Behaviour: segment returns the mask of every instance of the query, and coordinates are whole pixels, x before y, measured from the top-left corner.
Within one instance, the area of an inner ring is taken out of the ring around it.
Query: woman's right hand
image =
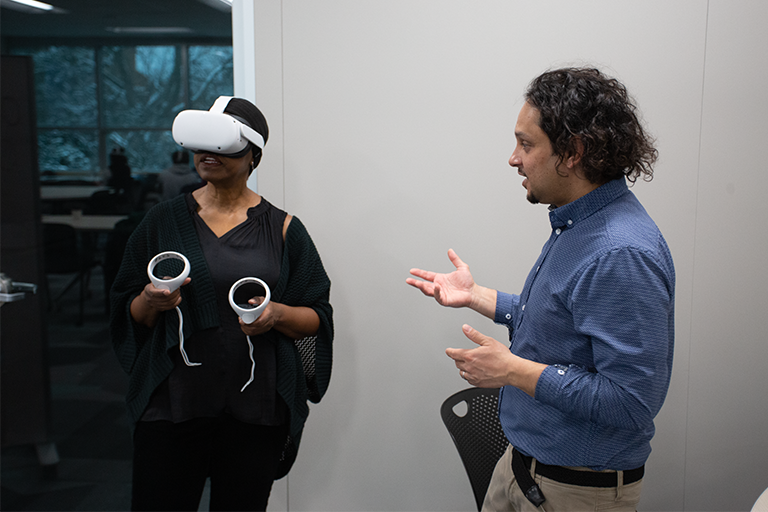
[[[130,306],[131,315],[136,322],[150,327],[154,327],[161,313],[165,311],[173,309],[179,305],[182,301],[180,288],[172,292],[168,290],[159,289],[150,282],[145,287],[140,294],[135,297]],[[191,278],[187,277],[181,286],[184,286],[191,282]]]
[[[168,290],[156,288],[152,282],[147,284],[142,292],[144,299],[150,307],[160,312],[161,312],[176,308],[181,302],[181,287],[172,292]],[[179,286],[184,286],[190,282],[191,278],[187,277],[183,283]]]

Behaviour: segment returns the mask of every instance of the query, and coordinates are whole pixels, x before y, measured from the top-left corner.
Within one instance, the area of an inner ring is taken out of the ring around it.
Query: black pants
[[[286,438],[287,426],[272,427],[247,424],[226,415],[218,418],[201,418],[175,424],[169,421],[138,422],[134,435],[132,511],[194,511],[198,509],[207,478],[211,480],[210,497],[210,510],[230,511],[251,510],[265,511],[279,460]]]

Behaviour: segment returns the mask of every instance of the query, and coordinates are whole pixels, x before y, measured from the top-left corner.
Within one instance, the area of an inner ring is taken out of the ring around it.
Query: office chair
[[[108,318],[110,313],[110,308],[109,297],[111,288],[120,267],[129,238],[144,217],[145,212],[133,212],[126,218],[116,223],[113,229],[108,233],[104,249],[102,264],[104,283],[105,310]]]
[[[76,229],[66,224],[44,223],[43,228],[45,274],[73,274],[72,278],[58,295],[52,301],[50,295],[50,285],[46,286],[49,303],[49,307],[53,308],[63,295],[67,293],[75,284],[79,284],[79,315],[75,325],[81,326],[83,322],[84,301],[86,296],[91,269],[97,264],[88,252],[81,249]]]
[[[129,191],[101,190],[93,193],[89,199],[87,205],[83,212],[88,215],[125,215],[131,213],[134,207],[132,195]]]
[[[498,403],[499,389],[470,388],[458,392],[445,400],[441,407],[442,419],[454,442],[469,478],[478,510],[480,510],[495,466],[509,444],[503,431],[498,416]],[[466,406],[466,414],[461,414],[457,409],[463,408],[463,402]]]

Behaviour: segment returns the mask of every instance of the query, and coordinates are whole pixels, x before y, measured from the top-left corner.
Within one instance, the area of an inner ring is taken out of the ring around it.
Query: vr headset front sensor
[[[226,156],[237,155],[247,149],[249,141],[262,150],[264,146],[264,139],[260,134],[236,118],[223,112],[232,97],[220,96],[209,111],[195,110],[184,110],[177,115],[172,126],[172,135],[177,144],[193,152],[208,152]]]

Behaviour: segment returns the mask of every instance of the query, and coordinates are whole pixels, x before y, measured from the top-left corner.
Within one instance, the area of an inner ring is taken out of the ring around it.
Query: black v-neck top
[[[176,365],[167,380],[158,387],[142,417],[142,421],[169,420],[177,423],[199,417],[216,417],[226,412],[242,422],[263,425],[281,425],[287,420],[286,406],[276,393],[276,359],[274,337],[264,335],[252,336],[255,366],[254,379],[243,392],[239,391],[250,378],[251,364],[247,339],[240,327],[238,317],[229,304],[228,296],[231,286],[242,277],[257,277],[274,289],[279,277],[284,243],[282,232],[287,213],[275,207],[263,198],[259,204],[248,209],[246,220],[218,238],[197,213],[198,205],[190,192],[186,199],[207,265],[213,280],[221,327],[201,331],[185,340],[184,347],[190,361],[201,363],[201,366],[186,366],[178,349],[172,350],[171,357]],[[257,284],[241,286],[233,296],[236,303],[245,304],[250,297],[265,294]],[[164,313],[177,316],[175,310]]]

